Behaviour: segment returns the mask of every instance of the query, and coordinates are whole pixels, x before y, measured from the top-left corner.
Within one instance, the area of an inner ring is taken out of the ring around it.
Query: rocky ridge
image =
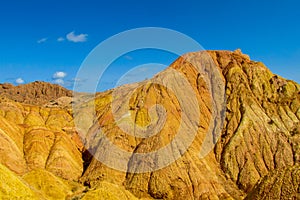
[[[7,98],[16,102],[34,105],[42,105],[46,103],[49,103],[61,97],[72,97],[72,91],[70,91],[56,84],[52,84],[44,82],[38,81],[37,81],[27,84],[23,84],[16,86],[13,85],[8,83],[2,84],[0,84],[0,98]]]

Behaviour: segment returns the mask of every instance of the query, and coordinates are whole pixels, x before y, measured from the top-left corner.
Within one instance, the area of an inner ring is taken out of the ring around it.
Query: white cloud
[[[22,78],[18,78],[14,81],[18,84],[24,84],[25,82]]]
[[[64,85],[64,83],[65,83],[63,79],[55,79],[53,82],[57,84]]]
[[[65,38],[61,37],[60,37],[56,40],[59,42],[61,42],[65,40]]]
[[[43,43],[47,41],[49,39],[47,38],[44,38],[40,39],[36,42],[40,44],[41,43]]]
[[[53,79],[62,79],[66,77],[67,75],[67,73],[60,71],[59,72],[55,72],[53,75]]]
[[[87,41],[88,34],[80,34],[76,35],[74,31],[71,32],[66,35],[67,40],[73,42],[77,43],[78,42],[83,42]]]

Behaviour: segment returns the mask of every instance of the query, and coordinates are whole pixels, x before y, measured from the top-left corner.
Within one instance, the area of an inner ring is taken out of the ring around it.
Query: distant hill
[[[68,90],[61,86],[56,84],[53,84],[45,82],[36,81],[31,83],[15,86],[11,84],[7,83],[3,84],[0,84],[0,98],[5,97],[14,101],[22,103],[37,105],[42,105],[49,102],[49,101],[58,99],[60,97],[65,97],[63,96],[71,97],[72,95],[72,91]]]

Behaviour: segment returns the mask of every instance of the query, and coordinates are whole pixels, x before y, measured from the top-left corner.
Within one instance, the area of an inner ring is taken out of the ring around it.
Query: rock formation
[[[0,98],[6,97],[7,98],[12,100],[16,102],[24,103],[34,105],[42,105],[51,101],[53,101],[59,98],[60,97],[70,97],[72,96],[72,92],[56,84],[52,84],[44,82],[38,81],[36,81],[31,83],[14,86],[11,84],[5,83],[7,84],[0,84]]]
[[[300,185],[299,163],[300,159],[300,85],[294,82],[273,74],[263,63],[250,60],[249,56],[243,54],[238,50],[233,52],[227,51],[211,51],[190,53],[180,57],[165,70],[149,80],[139,83],[125,85],[110,91],[97,94],[91,101],[86,95],[84,101],[70,100],[71,92],[63,88],[45,83],[34,83],[15,87],[7,84],[0,85],[0,175],[0,198],[47,199],[268,199],[299,199]],[[142,161],[135,155],[158,151],[171,144],[172,153],[163,156],[147,157]],[[211,82],[218,78],[208,72],[212,67],[220,73],[220,85],[212,84],[196,69],[200,66],[203,73],[208,73]],[[107,138],[117,149],[123,149],[127,158],[119,162],[118,152],[108,151]],[[221,118],[213,112],[215,107],[224,112],[224,122],[220,128],[211,130],[211,123],[216,126]],[[210,93],[223,87],[226,101],[223,111],[221,97]],[[200,156],[207,139],[209,145],[215,143],[214,148]],[[155,163],[171,161],[175,161],[154,170]],[[194,130],[196,132],[189,145],[188,141]],[[181,130],[182,138],[176,141],[177,135]],[[186,151],[182,151],[184,144],[188,144]],[[208,55],[212,62],[205,62]],[[185,100],[189,100],[187,105],[182,105]],[[75,102],[74,111],[70,108]],[[118,170],[125,166],[126,171]],[[203,63],[210,64],[205,67]],[[198,118],[196,110],[200,113]]]

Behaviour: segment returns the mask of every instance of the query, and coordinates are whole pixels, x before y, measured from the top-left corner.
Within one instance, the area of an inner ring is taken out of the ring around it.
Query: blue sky
[[[254,0],[250,1],[231,0],[225,1],[196,1],[157,0],[145,1],[125,0],[97,1],[82,0],[64,1],[51,0],[37,1],[32,0],[24,1],[16,1],[12,0],[0,2],[0,67],[1,71],[0,82],[23,83],[39,80],[61,83],[66,87],[72,88],[72,83],[81,64],[90,51],[107,38],[125,30],[142,27],[162,27],[177,30],[195,39],[206,49],[233,50],[241,48],[243,52],[249,54],[251,59],[264,62],[272,71],[286,78],[300,82],[300,18],[300,1],[258,1]],[[112,87],[120,72],[124,73],[138,64],[150,62],[158,62],[165,65],[170,64],[176,56],[163,52],[150,51],[138,52],[121,57],[107,72],[98,90],[103,90]],[[158,67],[145,73],[147,78],[161,69]]]

